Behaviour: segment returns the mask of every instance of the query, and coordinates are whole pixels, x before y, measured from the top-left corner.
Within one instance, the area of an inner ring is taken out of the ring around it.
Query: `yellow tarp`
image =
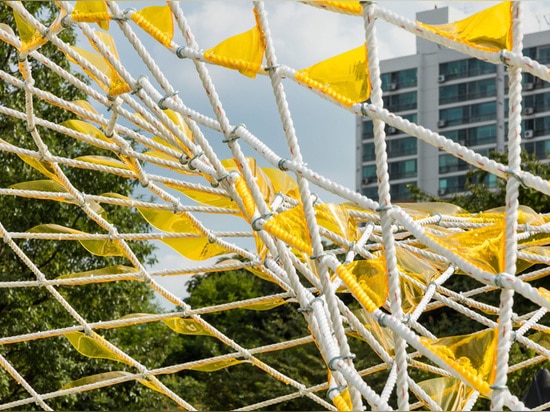
[[[295,75],[296,80],[311,88],[316,89],[347,106],[367,100],[370,95],[370,85],[367,62],[367,51],[365,46],[364,45],[318,63],[308,68],[297,71]]]
[[[439,25],[430,25],[418,22],[422,27],[449,39],[483,50],[492,52],[504,49],[511,50],[513,45],[512,34],[512,2],[508,1],[504,2],[477,13],[465,19],[456,22]]]
[[[256,12],[255,11],[256,21],[256,26],[252,29],[224,40],[216,46],[204,52],[205,59],[211,62],[228,68],[237,70],[244,75],[253,78],[257,75],[261,66],[266,45],[266,41],[260,26]]]

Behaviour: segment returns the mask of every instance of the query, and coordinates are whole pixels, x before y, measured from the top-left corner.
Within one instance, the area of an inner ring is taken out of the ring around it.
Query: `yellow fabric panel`
[[[420,287],[403,276],[400,279],[402,304],[403,312],[408,313],[413,312],[416,307],[420,302],[424,295],[424,289],[429,283],[440,275],[441,268],[426,259],[420,257],[414,253],[400,247],[396,247],[396,252],[398,269],[421,283],[424,287]]]
[[[179,233],[187,233],[198,234],[200,233],[191,219],[186,213],[175,213],[170,210],[148,209],[149,208],[138,207],[137,209],[142,216],[155,228],[166,232]]]
[[[106,346],[103,342],[106,342],[104,338],[92,331],[92,336],[89,336],[81,332],[68,332],[63,334],[78,352],[87,357],[92,358],[96,358],[107,359],[116,361],[131,365],[130,363]]]
[[[204,52],[204,58],[211,62],[228,68],[237,70],[242,74],[248,77],[255,78],[261,66],[266,45],[265,37],[261,29],[258,20],[255,10],[256,26],[252,29],[224,40],[216,46]]]
[[[192,366],[186,369],[206,372],[214,372],[235,365],[246,362],[246,361],[233,358],[224,360],[205,362]]]
[[[323,61],[308,68],[297,71],[295,75],[296,80],[311,88],[316,89],[347,106],[367,100],[370,95],[370,85],[367,61],[367,53],[365,45],[359,47]]]
[[[109,66],[103,58],[99,55],[88,50],[83,49],[75,46],[70,47],[79,54],[85,59],[93,66],[110,79],[111,71]],[[95,76],[92,72],[85,68],[86,67],[81,66],[84,72],[98,84],[103,91],[107,93],[109,89],[108,85],[106,85]],[[70,55],[66,54],[67,59],[74,64],[78,64]]]
[[[323,8],[329,7],[347,14],[350,14],[359,16],[363,16],[363,10],[362,6],[358,0],[341,1],[321,0],[314,0],[316,7]]]
[[[303,210],[301,206],[296,206],[296,207],[278,214],[272,217],[266,221],[263,228],[272,235],[282,240],[286,243],[302,252],[303,252],[311,256],[312,252],[311,240],[307,226]]]
[[[374,337],[381,345],[387,353],[393,356],[395,346],[394,343],[393,333],[392,333],[391,329],[381,327],[379,323],[374,319],[370,313],[362,309],[353,312],[365,327],[367,329],[371,332]],[[361,340],[362,339],[359,334],[358,336]]]
[[[193,188],[188,188],[175,185],[166,182],[165,185],[174,189],[182,193],[186,196],[195,201],[201,204],[209,206],[225,208],[236,210],[239,210],[239,208],[235,201],[228,196],[221,194],[212,193]]]
[[[129,267],[121,265],[117,265],[115,266],[111,266],[99,269],[81,272],[67,274],[56,277],[55,279],[70,279],[75,278],[95,276],[110,275],[115,275],[129,273],[135,273],[136,269],[132,267]],[[131,280],[135,279],[135,276],[131,275],[123,278],[117,278],[117,280]]]
[[[98,256],[124,256],[124,252],[119,247],[116,243],[110,240],[79,240],[79,243],[87,250],[91,253]],[[26,231],[29,233],[54,233],[77,234],[87,234],[84,232],[55,224],[41,224]]]
[[[21,45],[19,49],[20,52],[23,53],[41,46],[47,42],[47,39],[44,38],[41,33],[37,30],[18,13],[17,11],[13,10],[13,13],[16,25],[19,35],[21,41]]]
[[[512,38],[512,2],[505,1],[495,6],[491,7],[462,20],[456,22],[439,25],[429,25],[418,22],[422,27],[449,39],[465,44],[472,47],[491,52],[498,51],[503,49],[512,50],[513,41]]]
[[[496,329],[488,329],[473,334],[447,337],[433,340],[423,337],[420,338],[422,343],[425,347],[439,356],[454,370],[468,382],[471,386],[477,390],[483,395],[488,396],[491,391],[490,386],[494,380],[496,360],[497,334]]]
[[[486,227],[478,228],[454,234],[450,233],[444,236],[429,235],[451,251],[460,256],[481,269],[491,273],[496,274],[502,271],[504,266],[505,244],[504,229],[505,221],[501,221]]]
[[[74,159],[95,164],[129,170],[130,168],[123,162],[117,159],[112,158],[105,156],[95,156],[89,155],[91,156],[81,156]]]
[[[109,62],[105,59],[106,62],[110,69],[110,79],[109,94],[112,96],[116,96],[125,93],[130,92],[131,90],[130,86],[126,83],[120,75]],[[111,35],[105,32],[100,32],[96,31],[95,33],[108,49],[110,53],[115,59],[115,60],[119,60],[118,52],[117,51],[114,40]],[[95,46],[92,42],[92,45],[95,49]],[[100,51],[96,49],[98,52]]]
[[[76,105],[97,115],[99,114],[97,112],[89,102],[85,100],[76,100],[71,102]],[[84,117],[80,114],[78,114],[79,117]],[[92,120],[91,118],[87,118],[88,120]]]
[[[289,175],[283,171],[279,169],[271,168],[262,168],[262,170],[272,184],[275,194],[279,192],[291,198],[296,199],[300,199],[299,189],[296,181]]]
[[[196,321],[193,319],[187,318],[175,317],[162,320],[169,328],[176,332],[180,334],[191,335],[199,335],[212,336],[211,332],[206,329]]]
[[[77,1],[75,6],[71,14],[71,18],[76,22],[97,23],[102,30],[108,30],[110,18],[106,1],[87,1]]]
[[[68,120],[61,123],[61,125],[74,130],[81,133],[92,137],[105,142],[111,142],[111,140],[105,136],[103,132],[96,127],[91,124],[81,120],[75,119],[71,119],[73,120]]]
[[[357,240],[357,227],[354,220],[350,218],[347,208],[343,205],[327,203],[315,206],[315,214],[317,222],[319,225],[348,240],[353,241]]]
[[[337,274],[364,308],[371,313],[376,309],[380,308],[385,302],[388,294],[388,281],[386,271],[386,265],[385,258],[382,254],[381,256],[367,260],[361,260],[339,265],[336,269]]]
[[[206,237],[191,237],[189,238],[167,238],[162,240],[162,242],[168,245],[181,255],[193,260],[203,260],[229,253],[230,251],[215,243],[211,243]]]
[[[473,389],[467,386],[461,381],[455,378],[447,377],[441,377],[419,382],[418,384],[434,402],[440,406],[442,411],[459,411],[463,410],[466,403],[473,393]],[[429,407],[427,403],[425,407]]]
[[[139,26],[167,48],[170,44],[174,34],[174,27],[171,10],[168,6],[149,6],[137,12],[135,12],[131,15],[131,19]]]
[[[56,192],[61,192],[66,193],[64,186],[59,183],[55,181],[49,180],[36,180],[32,181],[24,182],[19,183],[9,186],[10,189],[25,190],[35,191]],[[66,198],[58,198],[57,201],[65,201],[66,203]]]

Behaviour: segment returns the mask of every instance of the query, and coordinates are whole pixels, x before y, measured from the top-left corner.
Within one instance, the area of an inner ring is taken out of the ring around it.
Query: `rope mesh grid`
[[[548,328],[543,321],[550,306],[550,292],[530,284],[547,276],[548,254],[528,244],[550,232],[549,217],[521,208],[517,201],[520,184],[550,196],[550,182],[521,169],[521,72],[528,72],[545,82],[550,80],[547,67],[522,55],[521,3],[511,5],[513,49],[494,52],[476,49],[434,33],[369,1],[357,14],[351,6],[308,4],[363,19],[371,93],[369,101],[345,105],[335,97],[296,81],[296,69],[279,63],[264,2],[251,2],[265,45],[265,65],[260,67],[256,82],[269,82],[289,157],[275,152],[266,142],[228,116],[211,74],[212,64],[198,43],[184,14],[185,4],[170,1],[166,7],[184,44],[172,39],[163,46],[176,65],[193,67],[214,114],[212,118],[191,108],[192,101],[180,96],[145,45],[150,40],[132,17],[136,10],[120,10],[116,2],[106,4],[113,31],[120,29],[118,48],[134,49],[147,73],[134,72],[132,62],[120,60],[94,23],[78,18],[69,2],[58,2],[59,17],[47,28],[19,2],[7,2],[28,30],[43,40],[29,45],[6,25],[0,26],[0,39],[19,54],[19,73],[0,69],[0,82],[24,94],[24,103],[0,102],[0,115],[18,123],[27,136],[2,136],[0,151],[34,167],[48,178],[0,188],[0,196],[70,204],[98,228],[95,234],[58,226],[7,230],[0,220],[3,243],[35,278],[0,280],[0,290],[46,290],[72,319],[71,325],[11,335],[0,335],[0,348],[82,332],[89,342],[127,366],[121,374],[39,393],[1,353],[1,372],[25,389],[19,400],[1,401],[0,410],[33,405],[52,411],[47,400],[94,391],[134,380],[159,392],[176,406],[193,411],[197,407],[162,378],[209,365],[248,363],[270,380],[286,383],[288,393],[238,408],[249,411],[306,397],[322,409],[442,409],[439,399],[419,377],[446,378],[461,397],[460,408],[471,409],[481,397],[490,398],[492,409],[527,409],[507,387],[507,375],[548,360]],[[382,20],[428,40],[493,64],[506,64],[510,79],[510,110],[507,166],[384,109],[377,49],[377,20]],[[429,204],[419,208],[391,203],[385,125],[396,128],[507,181],[505,212],[469,213]],[[305,163],[285,86],[292,81],[349,113],[373,121],[376,164],[380,203],[313,171]],[[227,354],[163,367],[138,361],[133,353],[102,337],[105,330],[170,321],[188,321],[225,345]],[[63,288],[107,285],[113,282],[141,282],[178,310],[151,314],[128,314],[120,319],[86,320],[62,294]],[[200,276],[229,270],[245,270],[279,286],[279,293],[196,308],[162,284],[162,277]],[[249,349],[202,316],[232,310],[268,310],[272,304],[303,315],[306,325],[300,338],[270,342]],[[76,274],[45,273],[32,261],[28,242],[79,242],[88,249],[91,241],[114,249],[129,262],[127,268]],[[478,331],[464,340],[487,333],[486,348],[470,348],[471,353],[487,350],[490,368],[483,372],[462,366],[471,360],[451,351],[452,330],[438,337],[422,321],[442,307],[476,322]],[[328,375],[322,382],[306,383],[271,366],[267,354],[313,343]],[[137,181],[151,201],[107,193],[83,193],[68,176],[73,169]],[[184,256],[189,248],[197,263],[161,270],[150,269],[135,253],[134,242],[183,243],[177,251]],[[89,105],[68,101],[36,86],[33,66],[43,67],[88,96]],[[50,133],[110,152],[110,158],[76,158],[48,147],[42,135]],[[127,209],[130,213],[143,216],[153,228],[153,233],[124,233],[104,215],[102,205]],[[61,39],[62,30],[71,25],[83,42],[87,39],[109,69],[110,76]],[[68,72],[40,52],[49,41],[90,78],[88,83]],[[498,244],[493,252],[480,243],[463,249],[445,241],[471,233],[495,236],[484,240]],[[41,115],[43,106],[61,108],[78,120],[80,126],[56,123]],[[454,291],[445,286],[454,276],[468,276],[478,282],[474,290]],[[513,343],[537,355],[513,364],[508,355]],[[212,217],[222,215],[239,222],[237,230],[214,229]],[[514,303],[518,295],[538,308],[527,313]],[[483,295],[499,292],[500,307],[483,302]],[[471,258],[473,253],[500,262],[496,267]],[[314,193],[318,190],[339,200],[327,202]],[[216,262],[219,256],[241,258]],[[125,90],[114,93],[115,81]],[[185,240],[202,241],[200,248]]]

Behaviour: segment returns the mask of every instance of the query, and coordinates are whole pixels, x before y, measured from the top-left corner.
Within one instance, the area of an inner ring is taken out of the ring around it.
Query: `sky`
[[[333,13],[288,0],[272,0],[265,3],[278,62],[296,69],[304,68],[330,57],[359,46],[364,43],[364,26],[361,18]],[[310,168],[335,181],[353,189],[355,185],[355,119],[353,115],[287,80],[284,86],[304,160]],[[249,130],[283,157],[289,157],[269,78],[262,76],[252,79],[230,70],[209,65],[211,76],[231,124],[244,123]],[[250,29],[254,24],[251,2],[242,0],[226,1],[188,1],[180,3],[200,48],[206,50],[226,38]],[[146,43],[147,48],[188,107],[212,117],[213,113],[192,63],[187,59],[179,60],[153,40]],[[433,1],[380,1],[376,4],[414,21],[416,12],[449,6],[469,15],[498,3],[493,1],[448,2]],[[378,53],[381,60],[415,53],[415,36],[401,29],[376,21]],[[550,29],[550,2],[532,0],[523,2],[525,19],[524,30],[528,32]],[[114,35],[121,60],[136,79],[142,68],[135,53],[121,36],[116,35],[114,27],[109,32]],[[193,264],[164,245],[158,251],[159,263],[151,269],[156,270],[185,266]],[[178,296],[184,296],[187,277],[158,278],[160,282]],[[231,157],[219,135],[204,130],[221,159]],[[235,222],[216,219],[207,221],[220,230],[233,230]],[[133,7],[140,9],[150,4],[165,4],[155,2],[120,2],[120,8]],[[320,194],[324,201],[331,201],[330,195]],[[184,44],[181,36],[176,35],[175,41]],[[141,38],[143,33],[136,29]],[[245,154],[254,155],[251,150]]]

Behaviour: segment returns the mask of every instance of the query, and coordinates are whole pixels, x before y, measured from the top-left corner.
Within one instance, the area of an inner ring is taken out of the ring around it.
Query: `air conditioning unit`
[[[362,180],[362,184],[365,185],[370,184],[368,183],[372,183],[373,179],[374,178],[363,178]]]
[[[398,129],[394,127],[391,126],[387,128],[387,134],[392,135],[397,133],[398,131]]]
[[[524,114],[527,115],[531,115],[535,112],[534,107],[526,107],[524,110]]]
[[[535,83],[531,82],[528,82],[527,84],[526,82],[523,88],[526,90],[533,90],[535,87]]]
[[[439,75],[437,80],[439,84],[440,83],[444,83],[446,80],[446,79],[445,75]]]
[[[389,85],[389,89],[390,91],[397,90],[398,88],[397,83],[390,83]]]
[[[441,128],[446,127],[447,123],[447,121],[445,120],[439,120],[437,124],[438,127]]]
[[[439,196],[443,196],[447,194],[447,189],[440,189],[439,188],[438,193]]]
[[[530,138],[534,137],[534,131],[532,130],[525,130],[524,135],[525,138]]]

